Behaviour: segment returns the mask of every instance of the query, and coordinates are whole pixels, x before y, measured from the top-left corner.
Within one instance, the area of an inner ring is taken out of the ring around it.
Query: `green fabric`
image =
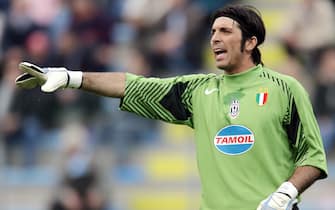
[[[172,123],[183,124],[194,128],[197,153],[197,160],[202,186],[201,210],[230,210],[234,209],[245,210],[256,209],[260,201],[264,199],[276,189],[291,176],[297,166],[311,165],[320,168],[326,177],[327,169],[325,155],[319,130],[308,95],[301,85],[294,79],[258,65],[243,73],[232,75],[199,74],[162,79],[154,78],[146,78],[127,73],[125,98],[123,98],[120,106],[121,110],[132,112],[148,118],[157,119]],[[235,154],[223,150],[233,147],[239,149],[245,147],[249,147]],[[215,145],[223,142],[222,147]],[[226,134],[227,139],[223,140]]]

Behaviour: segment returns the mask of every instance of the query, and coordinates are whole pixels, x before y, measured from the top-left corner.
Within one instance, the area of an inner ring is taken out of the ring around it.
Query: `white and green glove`
[[[80,88],[82,84],[82,71],[70,71],[63,67],[52,67],[42,68],[30,63],[26,62],[19,63],[19,69],[23,71],[24,73],[18,76],[15,81],[17,86],[24,88],[29,89],[33,88],[37,86],[41,86],[41,90],[44,92],[53,92],[59,89],[64,88]]]
[[[293,205],[297,203],[297,199],[296,198],[298,194],[298,191],[294,185],[290,182],[284,182],[277,190],[264,200],[262,201],[261,202],[257,208],[257,210],[292,210]]]

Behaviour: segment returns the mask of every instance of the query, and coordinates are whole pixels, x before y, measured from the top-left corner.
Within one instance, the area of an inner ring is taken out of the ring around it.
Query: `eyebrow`
[[[233,26],[229,27],[230,26],[219,26],[216,28],[212,28],[211,31],[212,33],[217,30],[223,30],[228,31],[226,30],[232,31],[233,30]]]

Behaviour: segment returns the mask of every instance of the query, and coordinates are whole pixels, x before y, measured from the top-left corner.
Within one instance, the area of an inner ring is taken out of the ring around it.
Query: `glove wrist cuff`
[[[68,77],[68,82],[67,87],[72,88],[80,88],[82,84],[82,75],[83,75],[82,71],[67,71],[68,76],[69,78]]]
[[[277,192],[283,193],[289,195],[291,199],[295,199],[296,198],[298,194],[298,190],[296,188],[292,183],[287,181],[287,182],[282,183],[280,187],[277,190]]]

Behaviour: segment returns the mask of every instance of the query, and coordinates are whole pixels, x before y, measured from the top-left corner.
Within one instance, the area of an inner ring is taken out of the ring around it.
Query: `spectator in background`
[[[150,50],[152,54],[151,61],[154,69],[162,69],[164,74],[169,69],[168,75],[179,73],[195,73],[197,70],[202,68],[201,58],[205,40],[207,36],[201,28],[204,24],[204,19],[205,15],[203,10],[195,4],[188,0],[172,0],[170,8],[166,13],[157,23],[153,24],[152,29],[154,32],[154,36],[152,39],[152,33],[150,36],[153,41],[152,41]],[[195,37],[194,34],[198,34]]]
[[[334,152],[335,146],[335,100],[334,96],[335,90],[335,45],[331,45],[321,50],[319,58],[318,66],[316,74],[316,93],[314,98],[314,102],[316,114],[318,120],[320,125],[321,134],[322,134],[326,152],[328,153]]]
[[[30,90],[30,94],[37,94],[33,97],[26,96],[23,91],[7,85],[7,87],[1,90],[7,97],[2,98],[1,103],[10,105],[2,122],[4,126],[2,126],[6,150],[8,153],[8,160],[6,164],[20,166],[32,166],[36,163],[36,159],[39,149],[44,142],[45,135],[53,128],[58,107],[57,102],[52,94],[48,95],[41,95],[41,91],[36,89]],[[17,68],[14,67],[23,59],[23,52],[21,48],[11,47],[13,48],[8,49],[2,61],[3,63],[3,85],[5,85],[7,79],[13,80],[14,75],[18,75]]]
[[[140,35],[141,31],[146,29],[149,26],[159,21],[167,12],[171,6],[170,1],[166,1],[146,0],[125,0],[122,7],[122,12],[121,17],[125,22],[127,24],[134,30],[136,35]],[[150,11],[150,13],[147,12]]]
[[[115,30],[113,36],[119,47],[123,51],[128,51],[129,46],[138,48],[141,52],[149,55],[151,53],[150,48],[151,43],[152,45],[152,37],[149,37],[154,30],[152,28],[158,21],[166,15],[171,6],[170,1],[143,0],[125,0],[122,5],[122,10],[120,16],[122,19],[117,25]],[[150,10],[150,13],[146,12]]]
[[[64,0],[42,0],[44,1],[38,0],[20,0],[22,1],[26,1],[28,13],[31,19],[35,24],[40,26],[44,28],[44,27],[48,27],[53,20],[56,16],[61,8]]]
[[[53,43],[58,43],[61,38],[60,37],[64,34],[62,33],[66,33],[70,30],[68,30],[70,22],[71,16],[71,12],[69,4],[69,1],[65,0],[60,0],[59,3],[59,5],[57,11],[54,16],[54,17],[50,22],[48,26],[49,35]]]
[[[12,107],[15,95],[18,90],[12,83],[13,79],[20,73],[15,66],[19,63],[22,58],[23,53],[21,48],[12,48],[7,51],[3,58],[1,62],[1,69],[0,92],[0,140],[4,142],[0,143],[4,145],[4,163],[7,165],[13,164],[16,160],[14,158],[15,153],[18,149],[22,149],[21,139],[18,138],[19,134],[20,124],[20,118],[16,113],[11,111],[11,105]]]
[[[23,0],[11,0],[10,5],[6,20],[4,31],[2,47],[3,47],[4,51],[13,46],[24,46],[26,42],[27,38],[31,33],[40,28],[32,20],[29,14],[28,5],[27,1]]]
[[[107,209],[107,203],[106,196],[104,195],[99,182],[101,181],[98,173],[97,166],[94,161],[93,153],[90,144],[90,135],[82,124],[71,122],[66,124],[62,129],[61,135],[62,149],[63,164],[62,164],[64,172],[63,179],[59,191],[51,204],[50,209],[53,210],[102,210]]]
[[[79,69],[81,65],[82,61],[82,53],[80,47],[81,44],[77,37],[73,32],[66,30],[59,35],[53,44],[54,45],[54,49],[53,58],[51,62],[55,64],[66,66],[68,66],[74,69]]]
[[[315,66],[315,57],[319,49],[332,43],[334,43],[335,39],[334,35],[335,33],[335,27],[334,23],[335,19],[335,11],[332,3],[328,0],[300,0],[290,12],[286,23],[283,28],[281,38],[283,43],[286,48],[289,55],[297,57],[309,71],[312,71]]]
[[[143,52],[149,56],[149,61],[154,70],[153,75],[170,75],[179,72],[194,72],[202,67],[201,53],[206,37],[204,30],[201,30],[205,20],[205,15],[201,8],[192,1],[186,0],[175,0],[160,2],[162,1],[146,0],[138,1],[132,0],[128,0],[124,3],[123,16],[126,25],[122,25],[123,31],[130,31],[130,43],[139,48]],[[153,11],[148,14],[148,10]],[[121,37],[117,33],[116,37]]]
[[[105,45],[112,44],[111,36],[113,23],[111,19],[97,2],[93,0],[74,0],[70,2],[71,17],[68,30],[69,31],[75,34],[79,41],[79,43],[83,52],[82,56],[81,69],[93,69],[97,68],[102,71],[106,71],[109,63],[106,59],[100,59],[100,52],[109,47]]]
[[[51,48],[51,41],[46,31],[44,30],[35,30],[27,36],[25,43],[26,54],[27,58],[25,59],[30,59],[35,61],[37,63],[46,64],[50,64]]]

